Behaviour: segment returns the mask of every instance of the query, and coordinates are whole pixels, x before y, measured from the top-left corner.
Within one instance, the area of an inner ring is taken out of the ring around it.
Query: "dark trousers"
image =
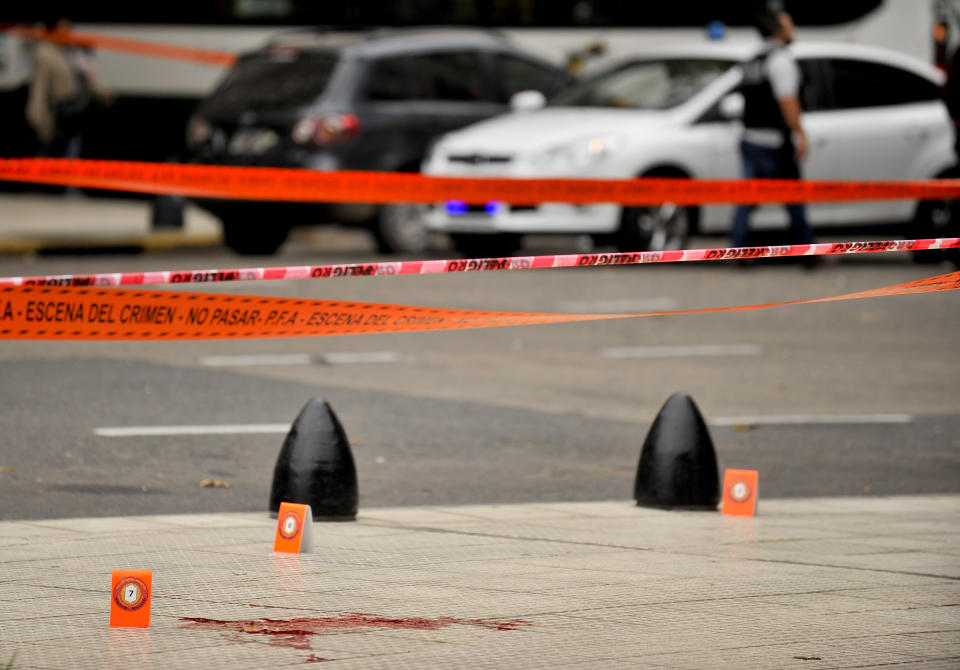
[[[48,144],[39,147],[38,154],[40,157],[63,158],[79,158],[81,151],[81,135],[79,133],[68,136],[58,136]]]
[[[741,140],[740,146],[743,168],[743,178],[748,179],[801,179],[801,173],[794,154],[794,147],[790,142],[778,149],[769,148]],[[815,238],[806,218],[805,208],[803,204],[784,205],[789,215],[791,229],[798,243],[807,244],[813,243]],[[739,205],[735,212],[730,247],[747,247],[750,217],[757,205]]]

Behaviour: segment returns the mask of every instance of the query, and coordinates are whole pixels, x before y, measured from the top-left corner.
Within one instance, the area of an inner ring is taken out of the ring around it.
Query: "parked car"
[[[743,98],[737,91],[743,73],[738,65],[753,56],[757,45],[705,44],[646,53],[612,67],[561,92],[539,110],[516,112],[445,135],[435,146],[424,166],[424,173],[449,176],[621,178],[658,177],[734,179],[742,176],[739,152]],[[792,47],[804,75],[801,96],[810,149],[803,167],[806,178],[816,180],[914,180],[949,176],[954,161],[952,124],[941,98],[942,75],[933,67],[896,52],[842,43],[821,44],[799,43]],[[453,201],[432,206],[427,218],[430,229],[448,233],[459,250],[470,256],[508,255],[518,248],[523,234],[589,234],[624,251],[683,248],[691,232],[727,232],[732,222],[732,206],[677,207],[668,202],[656,207],[624,207],[614,204],[571,205],[558,202],[512,208],[509,203],[465,204]],[[920,237],[932,236],[949,224],[949,204],[897,200],[812,204],[808,216],[814,226],[913,222],[905,234]],[[787,221],[782,206],[758,209],[752,221],[756,227],[781,226]]]
[[[562,69],[522,49],[497,32],[477,29],[405,29],[353,34],[295,31],[281,36],[263,48],[242,56],[190,120],[188,131],[192,162],[211,164],[291,167],[325,170],[418,171],[431,142],[441,134],[507,111],[509,98],[519,90],[534,89],[550,96],[571,82],[570,76]],[[197,202],[222,220],[225,243],[238,253],[273,253],[285,241],[292,225],[316,222],[335,222],[367,225],[382,251],[421,251],[430,240],[416,207],[408,205],[262,203],[211,199]]]

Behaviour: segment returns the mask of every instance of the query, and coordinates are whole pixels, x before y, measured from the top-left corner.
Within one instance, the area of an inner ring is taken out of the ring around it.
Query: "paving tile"
[[[951,629],[912,633],[901,636],[896,642],[900,645],[912,649],[915,654],[927,657],[941,657],[946,656],[960,659],[960,627],[954,621]],[[960,668],[960,663],[956,664]]]

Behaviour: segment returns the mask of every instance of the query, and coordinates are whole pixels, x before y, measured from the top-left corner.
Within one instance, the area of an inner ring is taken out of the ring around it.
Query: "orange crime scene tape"
[[[24,38],[105,50],[118,51],[143,56],[179,60],[223,67],[233,66],[237,59],[236,53],[180,46],[111,36],[87,32],[56,30],[50,31],[31,26],[2,24],[0,30],[9,34]]]
[[[894,199],[940,200],[960,198],[960,180],[935,180],[915,182],[844,182],[789,180],[695,180],[672,178],[605,179],[550,179],[437,177],[418,174],[359,171],[324,172],[287,168],[219,166],[76,159],[28,158],[22,159],[0,159],[0,180],[198,197],[282,201],[391,203],[398,202],[424,203],[458,200],[474,204],[499,201],[520,205],[559,202],[579,204],[607,202],[641,206],[671,202],[684,205],[711,203],[775,203]]]
[[[819,303],[954,290],[960,288],[960,271],[906,283],[831,297],[739,306],[625,314],[582,314],[524,313],[447,309],[387,304],[180,292],[64,287],[9,286],[0,288],[0,340],[179,340],[301,337],[429,331],[606,320],[615,319],[757,310],[781,306]]]

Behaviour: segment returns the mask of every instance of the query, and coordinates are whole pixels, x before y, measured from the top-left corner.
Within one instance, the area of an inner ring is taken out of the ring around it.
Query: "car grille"
[[[456,163],[472,165],[477,165],[506,164],[511,162],[513,156],[505,155],[464,154],[452,154],[448,156],[448,161],[452,163]]]

